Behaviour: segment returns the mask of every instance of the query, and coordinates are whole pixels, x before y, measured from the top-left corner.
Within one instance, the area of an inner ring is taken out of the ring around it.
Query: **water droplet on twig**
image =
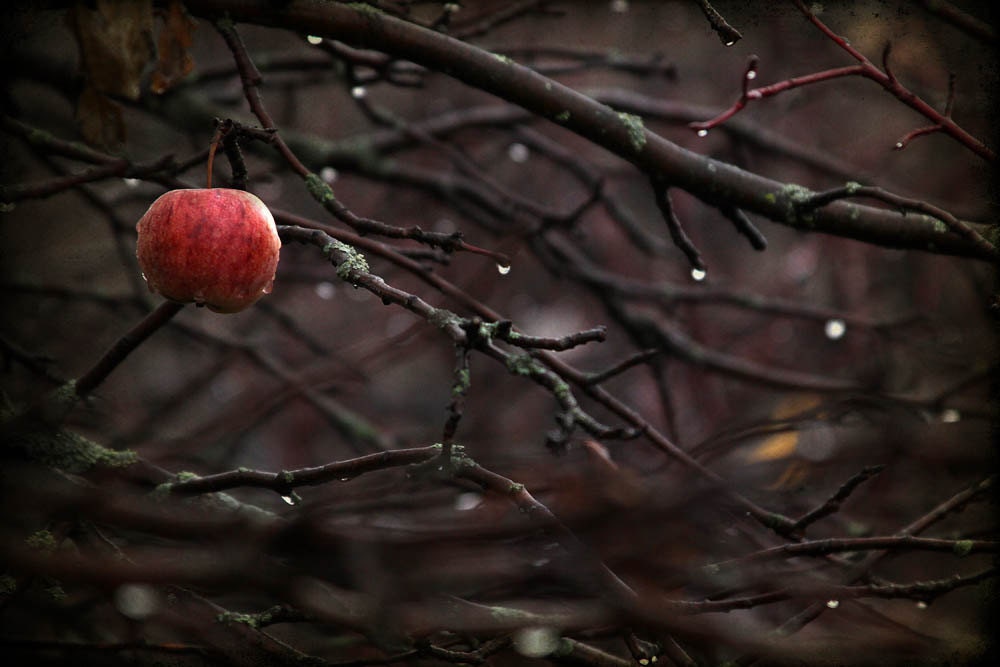
[[[334,168],[330,166],[327,166],[322,168],[320,172],[320,176],[325,183],[332,184],[337,180],[338,176],[338,171]]]
[[[329,300],[334,297],[336,290],[336,286],[332,283],[324,281],[316,284],[314,288],[315,293],[320,299]]]
[[[545,627],[527,627],[519,630],[514,634],[513,645],[515,650],[526,657],[539,658],[549,655],[559,646],[560,636],[553,628]]]
[[[528,160],[530,153],[528,148],[524,144],[518,143],[512,143],[508,149],[508,156],[510,160],[516,163],[523,163]]]
[[[942,411],[940,415],[940,421],[944,423],[953,423],[961,421],[961,414],[958,410],[951,408]]]
[[[473,492],[466,492],[458,495],[455,500],[455,509],[458,511],[468,511],[474,509],[483,503],[483,499],[481,494]]]
[[[147,584],[127,583],[118,587],[114,593],[114,603],[120,613],[133,620],[143,620],[154,614],[160,605],[160,596],[158,591],[153,587]]]
[[[846,325],[844,321],[840,319],[832,319],[827,321],[824,327],[824,333],[827,338],[831,340],[839,340],[846,334]]]

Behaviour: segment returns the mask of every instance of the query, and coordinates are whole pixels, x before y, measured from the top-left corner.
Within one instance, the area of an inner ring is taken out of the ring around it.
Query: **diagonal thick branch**
[[[931,217],[908,215],[842,201],[801,216],[795,202],[813,193],[797,185],[779,182],[687,150],[646,129],[639,117],[619,112],[591,98],[516,63],[450,37],[389,16],[367,6],[300,0],[277,4],[266,0],[191,0],[185,4],[192,14],[213,18],[227,14],[233,21],[253,23],[336,39],[356,47],[377,50],[445,74],[515,104],[556,123],[628,161],[647,174],[656,174],[713,206],[732,206],[801,230],[828,233],[888,247],[917,249],[989,260],[981,248],[941,227]],[[986,225],[969,225],[988,237],[996,233]]]

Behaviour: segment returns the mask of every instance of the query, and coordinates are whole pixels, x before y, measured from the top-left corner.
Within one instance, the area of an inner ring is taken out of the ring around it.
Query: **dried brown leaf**
[[[120,105],[92,86],[87,85],[79,97],[76,113],[77,124],[84,139],[88,144],[113,153],[119,153],[125,143],[126,133],[122,109]]]
[[[136,100],[141,92],[141,83],[143,74],[155,55],[153,43],[153,12],[151,0],[97,0],[91,7],[81,3],[76,4],[70,14],[70,20],[78,41],[83,67],[89,86],[102,93]]]
[[[193,39],[193,32],[197,24],[186,12],[180,0],[171,0],[165,16],[165,23],[158,38],[158,58],[156,68],[152,74],[151,91],[157,94],[162,94],[175,85],[181,79],[193,70],[194,62],[189,52]]]

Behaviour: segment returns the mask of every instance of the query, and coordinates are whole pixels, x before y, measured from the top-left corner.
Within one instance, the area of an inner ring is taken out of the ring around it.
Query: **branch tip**
[[[714,8],[708,0],[695,0],[708,21],[713,31],[715,31],[719,38],[726,47],[732,46],[743,37],[741,33],[726,21],[724,17]]]

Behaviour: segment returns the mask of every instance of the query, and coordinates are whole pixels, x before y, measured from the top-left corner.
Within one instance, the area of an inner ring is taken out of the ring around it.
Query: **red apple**
[[[203,305],[216,312],[231,313],[243,310],[271,291],[278,261],[281,244],[272,215],[263,202],[253,194],[240,190],[220,188],[172,190],[157,198],[138,222],[137,259],[149,289],[173,301]]]

